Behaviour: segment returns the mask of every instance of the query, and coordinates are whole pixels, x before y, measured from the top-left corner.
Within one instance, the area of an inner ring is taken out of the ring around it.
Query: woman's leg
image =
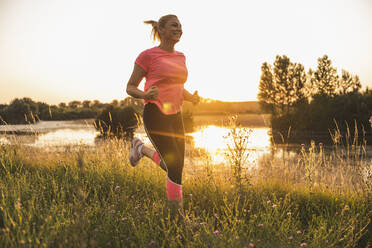
[[[161,160],[160,155],[153,149],[145,145],[143,145],[141,149],[141,153],[145,156],[153,160],[159,167],[165,171],[166,171],[166,168],[164,164]]]
[[[167,171],[167,178],[166,183],[168,200],[182,202],[182,173],[184,161],[184,135],[182,117],[180,113],[176,115],[164,115],[155,104],[146,104],[143,117],[145,129],[147,134],[150,139]],[[144,152],[146,152],[146,147]]]

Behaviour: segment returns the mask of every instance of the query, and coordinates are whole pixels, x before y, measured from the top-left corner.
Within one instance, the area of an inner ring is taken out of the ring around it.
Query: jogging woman
[[[153,40],[160,40],[160,45],[146,50],[139,54],[136,60],[132,74],[128,82],[126,91],[131,96],[137,98],[144,99],[145,105],[143,113],[143,121],[146,132],[155,150],[149,147],[144,145],[140,139],[136,138],[132,139],[130,154],[130,164],[135,167],[143,156],[151,158],[154,162],[167,172],[166,185],[167,196],[173,213],[182,207],[182,174],[184,163],[185,140],[181,109],[183,101],[189,101],[195,104],[199,103],[199,97],[196,91],[193,95],[183,88],[186,81],[188,73],[186,66],[184,54],[174,50],[175,44],[179,41],[182,34],[182,27],[176,15],[167,15],[160,18],[159,21],[145,21],[145,24],[151,24],[152,28]],[[139,84],[144,77],[146,80],[143,92],[138,88]]]

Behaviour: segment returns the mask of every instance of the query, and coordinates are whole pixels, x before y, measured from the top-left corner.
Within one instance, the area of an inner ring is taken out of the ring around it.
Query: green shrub
[[[128,138],[132,138],[135,130],[138,126],[140,122],[140,118],[138,113],[134,109],[131,105],[123,108],[121,107],[107,106],[99,115],[95,121],[95,128],[100,132],[101,136],[106,137]]]

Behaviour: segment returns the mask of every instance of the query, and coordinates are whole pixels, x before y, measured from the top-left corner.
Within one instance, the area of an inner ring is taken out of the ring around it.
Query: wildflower
[[[291,216],[291,212],[287,212],[287,216]]]
[[[308,243],[304,242],[303,243],[302,242],[300,246],[303,247],[307,246],[307,244]]]
[[[302,147],[306,146],[304,145],[306,144],[301,144]]]
[[[118,184],[115,188],[115,191],[117,191],[121,188],[120,187]]]
[[[22,207],[22,203],[19,201],[18,201],[14,204],[16,209],[20,209]]]
[[[295,233],[300,234],[303,232],[300,230],[299,230]]]
[[[147,245],[152,246],[156,244],[156,242],[154,241],[152,241]]]
[[[277,207],[277,204],[273,204],[272,207],[275,208]]]
[[[257,247],[252,243],[250,242],[248,245],[248,247],[253,248]]]
[[[291,236],[287,238],[290,240],[293,240],[293,236]]]
[[[124,217],[120,219],[122,220],[120,221],[123,221],[128,220],[126,219],[128,218]]]
[[[265,225],[261,223],[257,225],[259,226],[257,227],[263,227]]]
[[[319,146],[323,146],[323,143],[321,142],[320,141]]]
[[[268,199],[267,204],[270,204],[272,202],[269,200]]]
[[[218,235],[220,233],[219,230],[215,230],[213,233],[213,234]]]

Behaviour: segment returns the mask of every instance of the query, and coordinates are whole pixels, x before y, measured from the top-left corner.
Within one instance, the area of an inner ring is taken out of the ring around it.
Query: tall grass
[[[49,150],[19,145],[0,145],[0,247],[306,247],[368,247],[372,245],[371,232],[372,196],[360,173],[350,174],[349,168],[343,170],[343,165],[335,166],[333,157],[327,156],[314,144],[314,150],[304,147],[301,159],[291,163],[291,156],[284,160],[267,156],[262,159],[257,169],[237,172],[234,163],[227,161],[228,165],[210,165],[207,155],[188,158],[206,161],[204,166],[185,165],[183,189],[185,217],[183,221],[170,219],[165,192],[165,174],[148,159],[143,159],[135,169],[128,164],[128,145],[121,140],[111,139],[95,147],[81,146],[67,147],[61,150]],[[343,178],[335,188],[332,174],[339,174]],[[236,176],[249,176],[250,180],[236,180]],[[238,152],[232,146],[230,152]],[[352,179],[359,183],[351,185]]]

